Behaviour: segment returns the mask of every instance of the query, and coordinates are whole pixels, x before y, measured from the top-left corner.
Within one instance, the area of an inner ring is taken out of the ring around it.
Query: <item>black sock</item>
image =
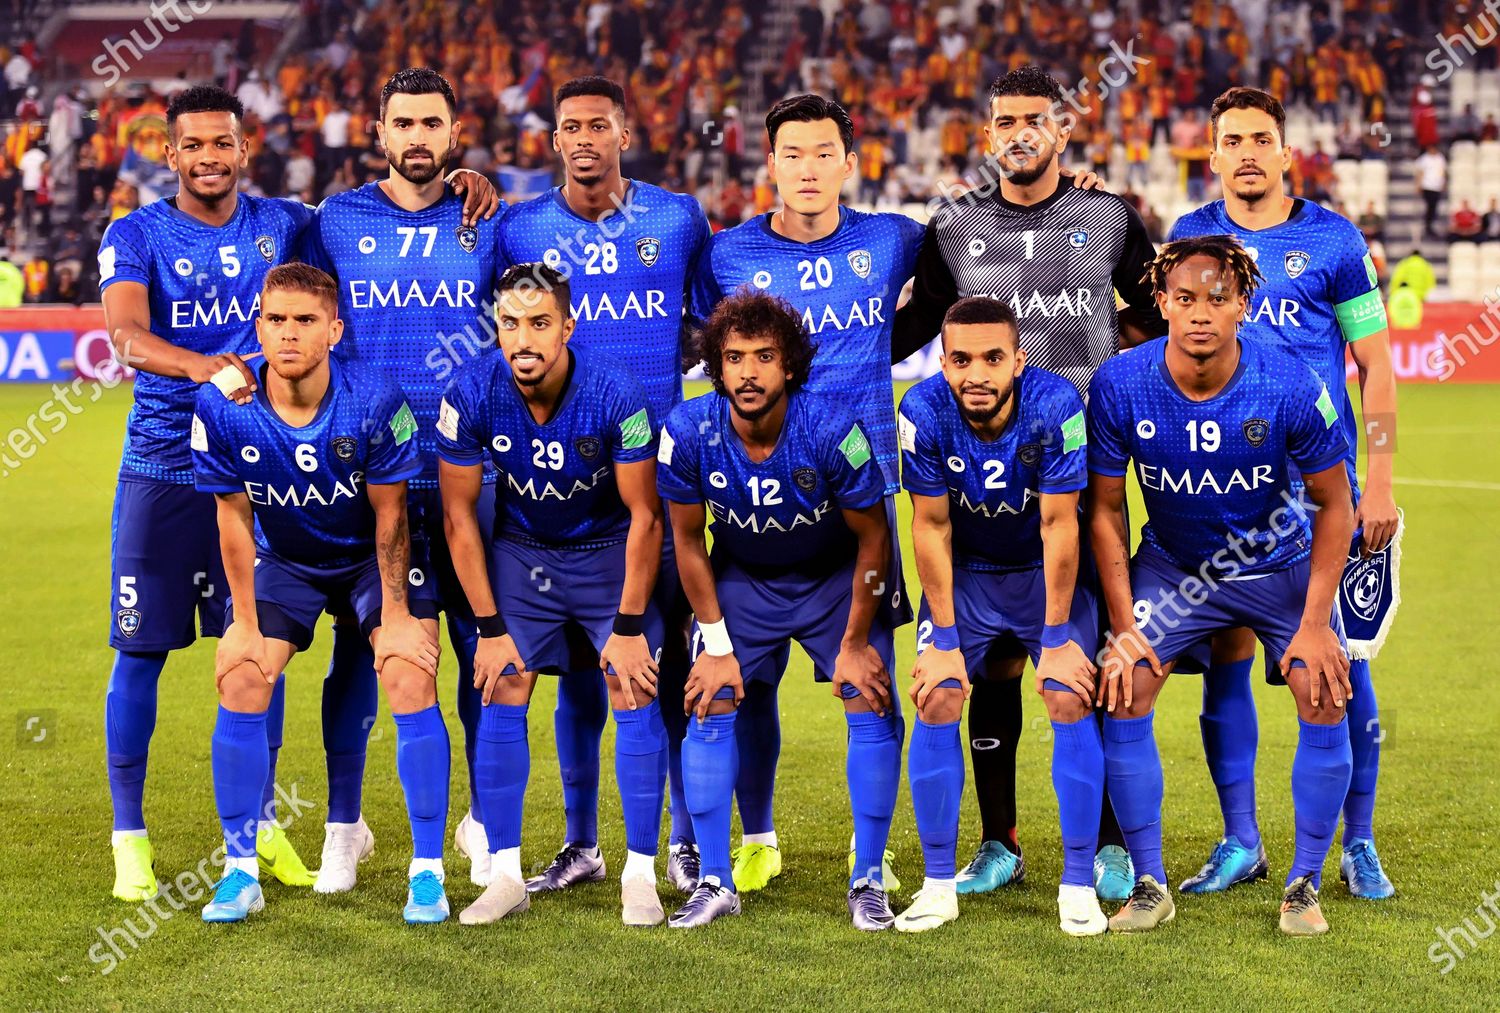
[[[982,840],[1000,842],[1015,854],[1020,854],[1016,830],[1016,755],[1021,729],[1021,679],[999,681],[982,678],[974,681],[969,707],[969,744],[982,826]]]
[[[1123,834],[1119,826],[1108,792],[1108,786],[1106,782],[1101,810],[1097,849],[1109,845],[1114,845],[1127,850]]]

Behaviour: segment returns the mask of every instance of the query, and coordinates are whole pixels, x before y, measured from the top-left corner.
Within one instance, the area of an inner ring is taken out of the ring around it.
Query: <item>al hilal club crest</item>
[[[642,237],[636,241],[636,248],[640,261],[648,268],[654,265],[658,260],[661,250],[660,240],[654,237]]]
[[[140,625],[141,615],[139,611],[133,608],[124,608],[117,611],[117,621],[121,634],[127,638],[133,638],[138,631]]]
[[[460,226],[456,231],[456,237],[459,244],[465,252],[473,253],[477,247],[478,241],[478,232],[473,226]]]
[[[337,457],[341,460],[346,462],[352,460],[357,449],[357,443],[355,439],[349,436],[338,436],[333,439],[332,446]]]
[[[1284,263],[1288,279],[1296,279],[1307,267],[1310,260],[1309,254],[1303,251],[1294,250],[1286,253]]]
[[[268,235],[259,236],[255,241],[255,246],[258,251],[268,263],[275,265],[275,242],[272,236]]]
[[[847,259],[850,266],[856,275],[862,279],[868,278],[871,268],[871,256],[868,250],[860,249],[849,252]]]
[[[601,447],[600,441],[594,437],[585,436],[579,438],[575,441],[575,445],[581,455],[585,458],[591,460],[595,458],[599,454]]]
[[[797,468],[793,474],[794,480],[798,487],[805,491],[811,491],[816,484],[817,476],[816,471],[811,468]]]
[[[1260,447],[1265,441],[1269,434],[1269,423],[1262,419],[1251,419],[1243,422],[1243,431],[1246,438],[1252,447]]]

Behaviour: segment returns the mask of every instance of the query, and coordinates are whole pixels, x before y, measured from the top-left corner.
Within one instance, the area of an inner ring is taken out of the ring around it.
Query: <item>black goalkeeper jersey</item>
[[[916,264],[913,297],[895,316],[892,356],[899,361],[938,335],[945,311],[960,298],[979,294],[1004,300],[1015,310],[1028,363],[1065,376],[1084,395],[1095,370],[1121,348],[1114,296],[1116,290],[1151,337],[1167,330],[1143,277],[1156,252],[1138,212],[1119,195],[1100,190],[1076,188],[1065,178],[1055,193],[1033,206],[1010,203],[998,194],[962,196],[941,205],[930,220]]]

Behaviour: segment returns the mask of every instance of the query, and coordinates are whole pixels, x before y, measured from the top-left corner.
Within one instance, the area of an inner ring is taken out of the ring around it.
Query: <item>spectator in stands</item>
[[[29,303],[41,303],[46,301],[51,281],[50,263],[39,252],[32,255],[22,268],[25,287],[24,302]]]
[[[1390,294],[1401,288],[1407,288],[1413,291],[1421,301],[1425,302],[1428,295],[1436,285],[1435,273],[1431,265],[1422,255],[1420,249],[1414,249],[1408,256],[1398,263],[1391,274],[1390,285]]]
[[[1384,235],[1385,217],[1378,212],[1373,201],[1368,200],[1356,223],[1367,240],[1380,239]]]
[[[1466,241],[1476,241],[1482,236],[1484,228],[1483,219],[1479,212],[1472,207],[1466,198],[1460,200],[1458,208],[1451,215],[1449,235],[1449,242]]]
[[[1413,92],[1410,109],[1412,127],[1417,148],[1424,151],[1429,148],[1435,148],[1439,142],[1439,129],[1434,90],[1437,84],[1435,77],[1428,74],[1422,76],[1419,85]]]
[[[1188,198],[1195,205],[1203,202],[1205,179],[1210,151],[1208,144],[1206,127],[1196,107],[1189,107],[1171,130],[1171,150],[1178,163],[1180,174],[1185,178]]]
[[[1363,136],[1357,124],[1351,119],[1346,118],[1342,123],[1336,138],[1336,147],[1337,157],[1342,160],[1356,160],[1362,158],[1364,153]]]
[[[1416,160],[1415,167],[1418,188],[1425,204],[1423,228],[1425,235],[1436,237],[1435,226],[1438,206],[1446,189],[1447,179],[1446,175],[1447,165],[1446,159],[1438,150],[1435,143],[1426,147],[1421,156]]]
[[[23,273],[16,265],[5,259],[0,259],[0,309],[13,309],[22,305],[24,299],[25,285]]]
[[[282,98],[277,88],[272,84],[263,80],[259,70],[253,68],[249,73],[245,82],[238,90],[237,97],[243,105],[247,113],[253,114],[264,123],[268,123],[283,111]]]
[[[1484,215],[1484,234],[1486,239],[1493,240],[1500,240],[1500,207],[1495,198],[1491,198],[1487,209]]]
[[[40,224],[41,210],[40,193],[43,189],[48,160],[46,149],[40,145],[28,149],[21,157],[19,165],[21,180],[20,184],[21,192],[20,219],[21,231],[29,237]]]
[[[80,290],[78,280],[74,268],[60,264],[54,272],[51,284],[45,296],[45,302],[64,303],[76,305],[80,302]]]
[[[1492,112],[1486,114],[1485,118],[1481,127],[1480,136],[1480,142],[1486,142],[1500,140],[1500,123],[1497,123],[1495,114]]]
[[[1453,119],[1452,128],[1452,141],[1478,142],[1482,127],[1481,122],[1471,103],[1465,105],[1462,113]]]
[[[1335,182],[1332,159],[1323,148],[1321,141],[1315,141],[1312,152],[1298,152],[1301,171],[1303,194],[1318,203],[1326,203],[1332,199]]]

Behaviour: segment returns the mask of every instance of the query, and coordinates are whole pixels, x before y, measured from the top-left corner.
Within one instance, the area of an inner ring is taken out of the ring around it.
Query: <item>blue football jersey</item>
[[[812,243],[800,243],[774,233],[767,213],[714,235],[694,281],[691,312],[700,327],[720,300],[747,286],[781,297],[802,313],[802,321],[818,346],[806,390],[849,404],[869,433],[889,496],[900,491],[893,391],[890,378],[892,328],[899,294],[912,273],[926,228],[903,214],[867,213],[841,206],[839,227],[827,237]]]
[[[593,549],[625,541],[631,520],[616,485],[614,465],[652,459],[656,453],[657,439],[643,387],[633,377],[582,351],[573,351],[572,375],[549,421],[537,423],[518,390],[504,355],[485,356],[460,370],[443,397],[438,424],[438,446],[443,459],[458,465],[474,465],[490,459],[497,471],[495,540],[512,540],[543,548]]]
[[[377,181],[325,199],[309,232],[305,259],[336,277],[345,333],[336,351],[346,360],[360,360],[397,382],[407,396],[419,425],[418,439],[424,467],[413,488],[437,488],[436,420],[443,391],[459,366],[495,348],[494,289],[501,267],[498,248],[500,214],[469,227],[462,224],[463,199],[449,188],[441,199],[420,211],[404,211],[387,196]]]
[[[658,489],[665,500],[682,503],[706,503],[712,517],[713,551],[755,570],[782,564],[789,571],[821,571],[853,559],[858,542],[841,515],[841,509],[865,509],[883,500],[884,480],[861,425],[839,401],[802,391],[790,393],[781,438],[769,458],[752,463],[732,425],[730,399],[714,391],[693,399],[675,409],[664,427],[658,459]]]
[[[374,555],[375,518],[364,486],[393,484],[413,478],[422,471],[416,439],[417,424],[402,392],[385,377],[358,364],[344,364],[330,358],[331,382],[312,422],[294,428],[277,414],[267,399],[264,375],[252,403],[236,406],[208,383],[197,394],[191,437],[196,485],[200,491],[219,493],[246,492],[253,508],[259,548],[283,561],[314,570],[334,570],[370,560]]]
[[[1311,474],[1337,465],[1349,447],[1330,390],[1306,364],[1276,346],[1252,340],[1239,340],[1240,360],[1232,379],[1217,396],[1201,403],[1185,397],[1172,378],[1165,362],[1166,337],[1117,355],[1100,367],[1091,383],[1088,403],[1089,471],[1108,476],[1121,476],[1133,459],[1148,515],[1142,539],[1185,570],[1219,576],[1275,572],[1301,561],[1310,553],[1310,526],[1292,486],[1291,465]]]
[[[639,181],[630,181],[621,210],[596,223],[578,215],[568,205],[559,186],[507,210],[502,223],[502,251],[507,264],[543,261],[568,276],[576,326],[570,344],[594,355],[597,360],[624,364],[645,388],[655,418],[663,419],[682,398],[681,341],[686,294],[696,263],[711,234],[707,219],[697,200],[692,195],[674,193]]]
[[[314,212],[296,200],[263,198],[239,194],[234,215],[222,226],[211,226],[177,209],[174,197],[151,203],[110,224],[103,237],[98,255],[101,292],[122,281],[138,282],[148,289],[151,332],[174,345],[205,355],[246,354],[259,350],[254,326],[263,279],[269,270],[292,257]],[[189,379],[138,372],[133,385],[134,403],[128,417],[120,473],[180,484],[193,484],[193,465],[187,439],[198,385]]]
[[[1014,415],[997,439],[984,442],[965,420],[943,374],[932,376],[911,387],[902,399],[898,419],[904,488],[919,495],[949,497],[953,564],[975,571],[1006,572],[1042,566],[1039,495],[1076,492],[1087,486],[1087,443],[1083,401],[1070,380],[1037,367],[1026,367],[1016,382]]]
[[[1350,220],[1313,202],[1298,199],[1286,222],[1261,230],[1244,229],[1230,218],[1221,199],[1179,218],[1171,230],[1171,240],[1208,234],[1226,234],[1238,237],[1255,260],[1265,279],[1252,296],[1239,336],[1274,343],[1298,357],[1316,372],[1334,399],[1349,446],[1347,459],[1351,486],[1357,486],[1358,423],[1346,388],[1345,345],[1386,328],[1387,319],[1376,272],[1363,235]]]

